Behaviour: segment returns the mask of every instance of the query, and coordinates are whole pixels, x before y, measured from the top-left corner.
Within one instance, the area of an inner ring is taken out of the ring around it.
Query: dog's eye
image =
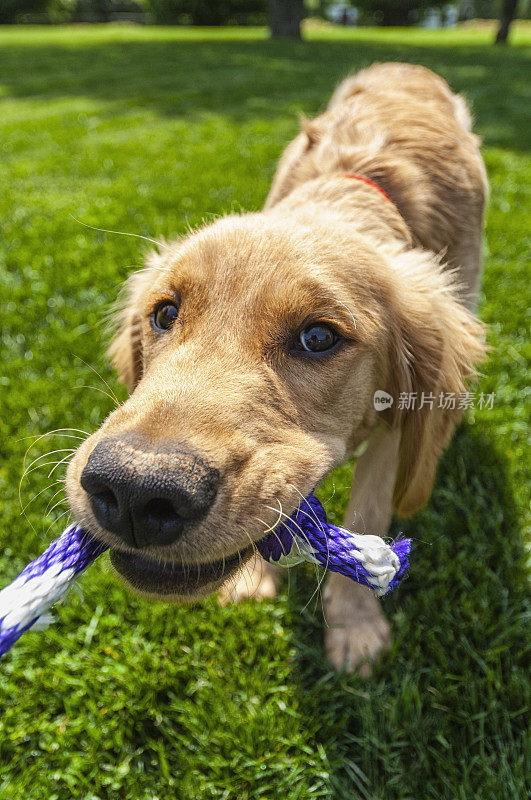
[[[162,331],[168,330],[174,323],[178,315],[178,307],[173,303],[166,300],[158,304],[152,314],[152,323],[155,330]]]
[[[335,331],[330,326],[323,323],[310,325],[300,332],[299,337],[300,344],[305,351],[316,353],[327,351],[335,345],[339,338]]]

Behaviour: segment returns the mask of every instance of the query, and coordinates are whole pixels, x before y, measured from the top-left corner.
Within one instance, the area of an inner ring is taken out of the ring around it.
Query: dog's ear
[[[306,157],[316,140],[317,130],[313,122],[303,119],[301,123],[302,130],[288,145],[279,160],[275,174],[264,208],[270,208],[285,197],[302,179],[307,180],[315,176],[313,167]]]
[[[483,327],[479,321],[457,298],[451,275],[434,262],[426,263],[427,256],[421,256],[412,268],[405,267],[406,274],[400,275],[401,291],[395,301],[391,340],[389,391],[393,397],[392,424],[401,426],[402,431],[397,474],[393,500],[394,507],[399,516],[412,514],[427,502],[432,488],[439,456],[450,441],[454,428],[463,413],[460,407],[460,394],[468,390],[467,381],[476,375],[476,365],[484,358]]]
[[[128,388],[131,393],[143,376],[142,316],[139,310],[140,304],[143,293],[152,280],[151,269],[146,269],[132,274],[126,282],[118,300],[116,312],[112,317],[118,321],[115,334],[107,353],[118,373],[119,378]],[[156,257],[155,254],[148,259],[148,265],[154,266]]]
[[[143,371],[142,344],[142,326],[140,316],[133,311],[122,324],[119,331],[115,336],[109,348],[108,353],[114,366],[117,370],[120,381],[126,385],[130,393],[132,392],[142,377]]]

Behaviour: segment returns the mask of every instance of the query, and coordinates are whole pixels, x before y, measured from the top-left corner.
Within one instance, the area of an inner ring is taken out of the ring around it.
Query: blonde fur
[[[403,64],[378,64],[342,82],[324,114],[309,122],[282,155],[263,213],[225,216],[151,256],[146,269],[130,278],[111,356],[131,395],[80,448],[68,469],[67,488],[73,513],[110,546],[128,550],[115,536],[97,525],[78,479],[94,446],[106,436],[133,430],[155,442],[185,444],[219,470],[221,482],[216,501],[204,520],[187,529],[177,543],[145,552],[161,560],[198,564],[242,552],[275,522],[275,508],[289,515],[301,498],[331,469],[368,441],[367,450],[358,463],[346,523],[385,536],[393,504],[398,514],[411,514],[428,500],[439,458],[460,416],[460,410],[437,408],[439,393],[463,393],[484,355],[482,326],[472,311],[480,272],[481,227],[486,191],[485,172],[465,101],[452,94],[445,82],[424,68]],[[334,665],[354,667],[387,646],[390,631],[374,599],[334,577],[326,591],[327,650]],[[313,358],[293,350],[298,331],[313,320],[332,325],[343,341],[333,355]],[[168,297],[179,304],[179,317],[169,333],[155,334],[148,320],[155,305]],[[402,392],[435,397],[434,409],[400,410],[398,400]],[[373,407],[373,394],[380,388],[394,397],[392,408],[382,414]],[[357,172],[379,183],[393,202],[372,186],[344,175]],[[241,582],[229,590],[236,599],[246,595]],[[247,582],[260,595],[260,579]],[[218,584],[204,587],[204,593],[220,588]]]

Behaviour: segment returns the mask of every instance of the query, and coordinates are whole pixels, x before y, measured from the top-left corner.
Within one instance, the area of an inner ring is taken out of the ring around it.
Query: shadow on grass
[[[499,49],[482,46],[413,46],[375,41],[276,43],[265,41],[126,41],[99,41],[92,46],[78,44],[74,47],[35,43],[30,46],[11,44],[0,53],[0,83],[7,96],[36,99],[42,102],[71,97],[89,97],[117,106],[119,110],[150,108],[159,114],[175,117],[194,117],[206,113],[221,114],[242,122],[252,118],[272,119],[301,112],[311,115],[318,113],[337,82],[348,73],[376,61],[403,60],[424,64],[444,76],[456,91],[462,91],[471,102],[485,143],[521,151],[529,150],[530,132],[526,120],[526,100],[529,54],[524,48]],[[323,68],[316,71],[316,61]]]
[[[291,598],[295,608],[293,638],[297,653],[297,669],[309,727],[315,729],[315,748],[325,748],[331,767],[333,798],[361,797],[373,800],[394,797],[518,797],[524,785],[524,754],[526,681],[524,663],[525,638],[522,608],[525,600],[525,572],[516,506],[506,483],[506,459],[483,434],[467,424],[460,429],[440,465],[437,483],[428,508],[408,521],[393,524],[392,535],[401,530],[414,539],[410,574],[399,590],[382,602],[393,627],[394,641],[391,652],[379,664],[371,681],[332,672],[319,643],[325,631],[313,604],[300,613],[315,587],[308,574],[296,578]]]

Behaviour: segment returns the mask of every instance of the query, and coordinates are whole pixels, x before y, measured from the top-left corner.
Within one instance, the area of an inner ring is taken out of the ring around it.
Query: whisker
[[[47,462],[43,462],[42,464],[39,464],[32,469],[28,469],[24,474],[19,483],[18,491],[19,503],[23,513],[31,527],[33,528],[29,519],[24,511],[23,507],[22,496],[22,486],[23,478],[30,474],[32,472],[43,467],[51,465],[55,465],[58,463],[54,461]]]
[[[45,487],[31,498],[25,506],[21,508],[21,514],[25,514],[26,511],[30,504],[42,494],[58,483],[63,483],[63,480],[56,480],[50,484]]]
[[[39,463],[40,458],[35,460],[25,469],[20,481],[19,486],[19,490],[22,485],[24,479],[31,473],[36,470],[49,465],[59,463],[55,460]],[[73,450],[68,450],[68,456],[77,451]],[[50,454],[44,454],[44,458],[45,457]]]
[[[291,569],[288,569],[288,581],[287,594],[289,598],[291,587]],[[279,505],[279,514],[283,514],[282,504],[279,498],[276,498]]]
[[[273,534],[279,543],[281,547],[282,552],[284,553],[284,548],[281,540],[276,531],[268,527],[267,532],[268,532],[274,533]],[[264,525],[268,524],[263,520],[255,515],[253,515],[253,518],[259,522]],[[276,512],[276,510],[271,508],[272,507],[267,506],[266,509],[267,508]]]
[[[20,480],[19,485],[19,500],[21,493],[21,488],[23,481],[25,477],[36,469],[39,469],[44,466],[57,463],[56,461],[52,461],[44,462],[40,464],[38,462],[43,458],[45,458],[55,453],[64,452],[72,453],[75,452],[75,448],[63,448],[43,454],[34,460],[25,468]]]
[[[64,491],[63,484],[53,495],[50,499],[45,510],[44,515],[44,516],[48,516],[49,513],[52,513],[48,510],[50,509],[50,505],[60,492]],[[55,483],[59,483],[64,484],[64,482],[62,481],[55,481]],[[54,485],[53,483],[52,486]]]
[[[288,515],[281,509],[282,516],[292,524],[299,530],[301,537],[305,540],[308,545],[311,550],[312,546],[305,532],[299,524],[292,517]],[[265,507],[275,512],[275,509],[269,506]],[[277,499],[280,505],[281,505],[279,500]],[[280,541],[279,537],[276,538]]]
[[[115,393],[112,388],[109,384],[97,370],[91,365],[78,355],[77,354],[74,356],[84,363],[90,370],[96,374],[109,390],[112,395],[117,406],[121,405]]]
[[[35,497],[30,500],[28,504],[24,507],[22,503],[21,488],[24,475],[19,484],[18,490],[19,502],[21,509],[21,514],[25,517],[26,521],[36,536],[38,536],[37,530],[29,518],[26,510],[29,505],[35,498]],[[35,467],[31,471],[50,464],[56,463],[52,461],[44,464],[41,464]],[[54,482],[43,490],[44,491],[57,483],[58,482]],[[40,492],[35,496],[39,496],[42,492]],[[25,474],[29,474],[27,471]]]
[[[46,512],[45,516],[50,516],[55,508],[66,501],[66,497],[62,497],[58,502],[54,504],[54,505],[50,510]]]
[[[26,460],[29,452],[37,443],[39,441],[49,435],[57,435],[66,436],[66,438],[78,438],[84,440],[84,437],[78,437],[62,433],[65,431],[74,431],[85,434],[85,438],[91,434],[81,429],[71,428],[64,428],[62,429],[56,429],[40,435],[29,445],[25,452],[23,459],[23,472],[19,484],[19,502],[22,508],[21,488],[24,478],[28,475],[31,470],[32,465],[36,463],[42,458],[58,452],[75,452],[75,448],[66,448],[58,449],[43,454],[36,459],[26,468]],[[39,466],[46,466],[57,462],[48,462],[48,464],[40,464]]]
[[[250,535],[246,529],[242,525],[241,529],[244,533],[249,541],[250,544],[253,551],[253,555],[256,556],[261,557],[259,552],[256,546],[256,544],[252,539]]]
[[[299,512],[301,513],[309,519],[314,521],[325,536],[325,541],[328,542],[328,540],[326,537],[326,532],[321,522],[311,507],[309,505],[310,513],[303,509],[299,505]],[[296,490],[303,500],[307,500],[297,487],[292,484],[288,484]]]
[[[34,471],[50,465],[55,465],[59,462],[51,460],[53,461],[44,462],[40,464],[37,465],[31,469],[29,469],[26,472],[24,477],[26,477]],[[19,498],[20,496],[21,484],[20,486],[19,484]]]
[[[259,578],[256,582],[253,591],[249,596],[254,597],[258,590],[264,574],[264,569],[265,561],[256,549],[253,555],[250,560],[251,562],[251,569],[254,573],[258,565],[260,571]]]
[[[327,555],[326,562],[323,566],[324,570],[318,580],[316,588],[314,592],[308,601],[309,603],[315,594],[315,593],[319,591],[321,586],[325,579],[326,569],[327,571],[330,555],[328,542],[328,538],[324,529],[321,523],[316,516],[312,514],[311,517],[308,513],[301,509],[298,511],[308,518],[317,522],[318,526],[324,535],[326,546]]]
[[[330,555],[327,536],[322,524],[317,516],[310,506],[311,515],[299,507],[299,511],[308,518],[315,522],[323,533],[326,545],[327,557],[323,572],[318,578],[316,588],[309,599],[308,602],[304,608],[306,608],[309,603],[315,595],[317,593],[321,595],[321,604],[324,613],[324,606],[322,600],[322,594],[320,591],[322,585],[325,579],[326,571],[328,566]],[[295,485],[290,483],[290,484],[301,497],[304,501],[306,498]]]
[[[82,385],[78,386],[73,386],[72,389],[76,389],[74,390],[85,388],[94,390],[99,392],[110,398],[113,402],[114,403],[118,405],[116,402],[115,398],[109,393],[99,387],[94,386],[90,385]]]
[[[336,493],[336,487],[335,482],[333,482],[332,487],[333,487],[333,491],[331,495],[324,501],[322,503],[323,506],[327,506],[334,497]]]
[[[309,540],[307,535],[298,522],[297,522],[291,517],[286,514],[282,510],[282,505],[280,500],[276,498],[282,512],[285,518],[289,520],[299,531],[302,538],[307,543],[310,550],[312,550],[312,546]],[[314,572],[316,576],[317,585],[316,590],[312,594],[307,602],[301,611],[301,614],[309,604],[316,591],[318,591],[320,585],[319,580],[319,568],[317,564],[313,564]],[[300,511],[300,503],[297,510]]]
[[[301,536],[307,543],[311,550],[311,545],[306,534],[299,524],[291,517],[285,513],[282,509],[282,505],[280,500],[277,497],[276,499],[279,504],[280,508],[280,514],[300,531]],[[283,545],[276,531],[273,531],[281,547],[282,551],[284,550]],[[318,568],[316,564],[314,564],[314,570],[319,576]],[[265,506],[270,510],[275,511],[276,514],[276,509],[269,506]],[[291,567],[287,567],[289,577],[290,579],[289,571]],[[264,524],[258,517],[254,517]],[[297,544],[295,540],[294,542],[295,546]]]
[[[273,533],[279,544],[283,553],[284,547],[282,542],[276,531],[283,514],[285,515],[281,508],[279,512],[270,507],[266,507],[279,514],[274,524],[268,527],[265,521],[253,514],[253,518],[265,526],[263,536],[271,532]],[[286,567],[288,575],[288,597],[291,584],[291,566]],[[261,559],[261,561],[266,561],[266,563],[273,563],[271,562],[267,562],[261,555],[255,546],[256,553]]]
[[[367,532],[367,528],[366,523],[364,517],[362,513],[356,510],[354,513],[356,519],[358,516],[363,530],[360,532],[365,535]],[[353,517],[351,524],[349,524],[349,528],[352,527],[358,528],[357,523],[354,527],[353,522],[354,524],[354,519]]]
[[[57,462],[53,468],[49,472],[47,477],[49,478],[58,467],[66,461],[72,458],[72,454],[67,454],[64,458]]]
[[[243,566],[241,560],[241,555],[239,550],[238,552],[238,556],[239,566],[237,571],[240,576],[244,579],[246,585],[246,589],[248,589],[247,579],[243,569]]]
[[[28,469],[31,467],[41,459],[52,455],[56,453],[70,451],[68,452],[73,452],[76,448],[59,448],[54,450],[45,452],[47,453],[42,454],[36,458],[29,464]],[[23,467],[25,467],[25,459],[23,462]],[[26,453],[31,449],[29,447]]]
[[[19,498],[19,502],[21,509],[21,513],[25,518],[30,527],[37,536],[37,531],[29,518],[26,512],[26,510],[23,506],[22,501],[21,490],[21,486],[19,483],[19,493],[18,491]],[[34,468],[37,469],[41,466],[45,466],[50,464],[54,464],[56,462],[49,462]],[[50,488],[49,486],[45,488]],[[53,483],[50,485],[54,485]]]
[[[278,500],[280,508],[279,512],[279,516],[273,526],[265,529],[264,533],[273,532],[280,546],[282,551],[284,551],[284,547],[282,542],[280,538],[276,532],[276,528],[283,515],[286,516],[282,510],[280,500]],[[291,566],[287,566],[285,569],[287,570],[288,582],[288,589],[287,593],[289,598],[291,583]],[[260,522],[261,524],[266,525],[265,521],[258,517],[253,514],[253,518]],[[277,514],[276,510],[268,506],[269,509],[275,511]],[[265,562],[268,563],[273,563],[274,566],[274,562]],[[297,525],[296,523],[293,524]]]
[[[252,539],[246,528],[242,527],[243,532],[244,532],[248,539],[253,550],[254,555],[260,556],[259,552],[256,546],[256,544]]]
[[[58,516],[58,517],[53,520],[44,533],[45,536],[47,536],[49,532],[55,523],[56,523],[61,519],[67,514],[69,514],[69,517],[67,523],[68,524],[71,514],[70,509],[68,508],[63,512]],[[44,526],[44,520],[43,522],[43,528]]]
[[[156,246],[161,248],[171,250],[168,246],[149,237],[141,235],[128,232],[124,232],[96,227],[83,222],[70,214],[70,217],[79,224],[83,225],[83,226],[96,231],[109,233],[118,235],[122,235],[137,238],[142,239],[156,245]]]
[[[228,577],[227,582],[230,582],[231,588],[231,594],[235,597],[238,582],[239,570],[239,569],[235,571]]]
[[[351,310],[345,303],[340,300],[336,301],[341,304],[347,311],[351,317],[353,321],[354,326],[355,330],[357,328],[356,321],[356,320]]]
[[[283,514],[282,510],[278,511],[270,506],[265,507],[273,511],[278,514],[276,521],[270,526],[265,528],[263,532],[263,536],[270,532],[275,531],[279,524],[282,518],[282,514]],[[258,519],[260,518],[254,517],[259,520],[262,524],[267,525],[265,521]]]
[[[249,593],[248,577],[249,571],[246,567],[249,563],[251,571],[256,568],[257,558],[261,567],[261,573],[260,578],[261,580],[263,567],[262,563],[263,559],[257,549],[256,544],[252,539],[246,528],[240,525],[241,529],[248,539],[254,554],[249,559],[249,560],[242,564],[241,551],[238,550],[239,567],[234,576],[234,591],[237,585],[236,579],[236,575],[243,577],[246,587],[247,593],[249,598],[253,597],[258,588],[258,583],[255,587],[252,593]]]
[[[323,533],[325,533],[324,529],[321,522],[311,507],[310,505],[310,515],[305,511],[299,507],[299,510],[307,517],[314,520]],[[290,483],[288,485],[293,487],[298,494],[299,494],[303,501],[307,500],[300,491],[295,485]]]
[[[134,274],[137,274],[141,272],[147,272],[156,271],[160,272],[167,273],[171,271],[171,267],[167,267],[162,265],[152,265],[147,267],[137,268]]]
[[[17,439],[16,442],[21,442],[30,439],[35,439],[34,443],[27,449],[29,449],[41,439],[47,436],[55,435],[56,436],[60,436],[66,438],[72,438],[82,440],[84,441],[90,434],[87,433],[86,436],[78,436],[71,434],[59,433],[55,431],[51,431],[47,433],[37,436],[31,435]]]

